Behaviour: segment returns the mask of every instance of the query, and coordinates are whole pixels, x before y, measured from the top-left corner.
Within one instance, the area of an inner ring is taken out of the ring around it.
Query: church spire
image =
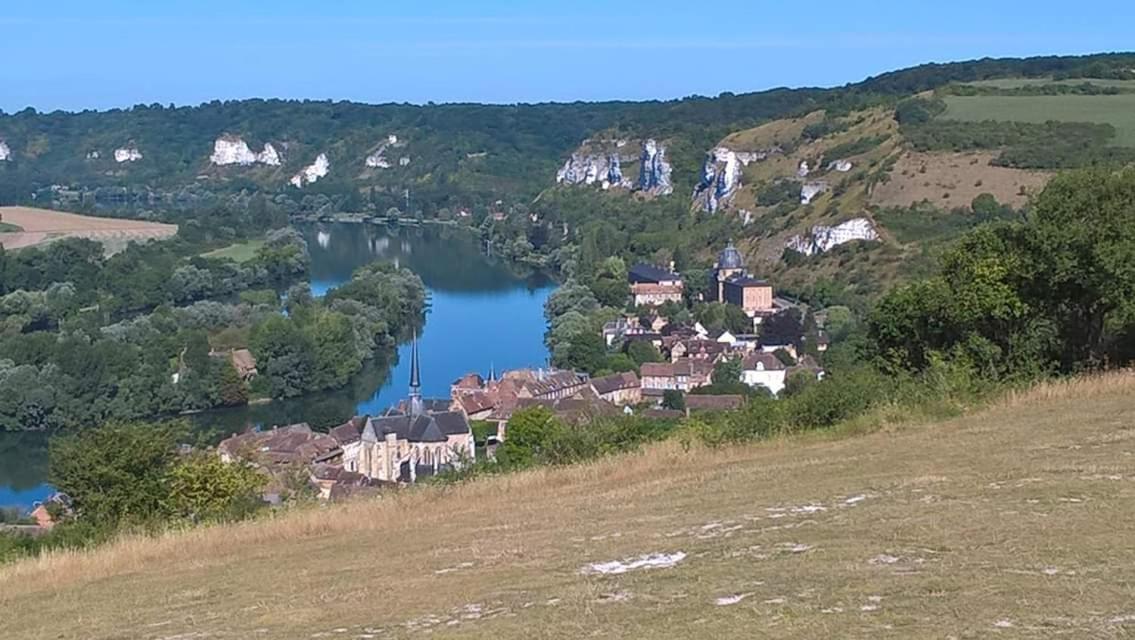
[[[419,358],[416,328],[413,333],[411,359],[410,381],[409,388],[410,410],[411,415],[415,416],[422,415],[424,412],[421,394],[420,365]]]
[[[489,374],[488,381],[491,382],[496,382],[495,363],[491,361]]]

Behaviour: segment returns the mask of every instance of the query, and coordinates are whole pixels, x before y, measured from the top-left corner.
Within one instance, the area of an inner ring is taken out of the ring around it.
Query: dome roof
[[[740,253],[730,241],[726,248],[718,255],[718,269],[744,269],[744,262]]]

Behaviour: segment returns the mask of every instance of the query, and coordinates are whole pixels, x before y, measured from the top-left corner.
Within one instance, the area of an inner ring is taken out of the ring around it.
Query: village
[[[273,478],[265,497],[269,502],[279,501],[289,485],[306,484],[320,499],[331,500],[408,484],[463,468],[480,460],[493,460],[497,449],[508,437],[508,424],[516,412],[541,406],[562,423],[581,428],[596,419],[635,415],[662,420],[678,420],[699,412],[737,410],[745,404],[746,394],[734,392],[739,388],[775,396],[782,393],[793,375],[819,379],[825,374],[818,362],[795,341],[760,335],[760,324],[795,305],[774,295],[772,284],[750,275],[738,250],[730,242],[719,255],[712,274],[712,300],[738,307],[752,322],[752,332],[736,334],[726,330],[709,331],[699,323],[671,323],[655,311],[665,303],[682,303],[685,292],[682,277],[671,270],[641,263],[627,270],[632,303],[624,316],[603,326],[602,337],[608,348],[645,343],[656,349],[661,361],[643,363],[637,370],[592,377],[582,372],[550,368],[471,372],[452,382],[449,397],[423,398],[418,341],[412,343],[408,396],[378,416],[354,416],[324,434],[303,423],[233,434],[215,448],[223,462],[253,464]],[[243,374],[255,376],[255,363],[239,353]],[[729,363],[730,380],[714,380],[723,363]],[[823,352],[828,347],[822,331],[812,352]],[[705,393],[723,385],[734,393]]]

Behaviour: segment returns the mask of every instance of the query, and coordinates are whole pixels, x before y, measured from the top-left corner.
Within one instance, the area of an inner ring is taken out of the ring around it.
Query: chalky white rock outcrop
[[[128,147],[119,148],[114,151],[114,155],[115,161],[119,163],[133,162],[143,159],[143,154],[134,146],[132,145]]]
[[[604,190],[616,187],[629,189],[632,185],[623,175],[621,169],[621,160],[617,154],[591,154],[576,152],[567,160],[557,173],[556,180],[558,184],[577,185],[598,185]]]
[[[319,179],[328,175],[330,168],[330,163],[326,153],[320,153],[312,164],[306,167],[290,179],[289,183],[298,188],[302,188],[307,185],[317,182]]]
[[[815,226],[806,234],[794,236],[786,242],[785,247],[809,256],[815,255],[826,252],[840,245],[855,241],[875,241],[879,239],[879,235],[873,224],[869,219],[860,217],[848,220],[836,226]]]
[[[666,148],[652,139],[648,139],[643,142],[640,158],[641,167],[638,188],[642,191],[655,195],[670,195],[673,190],[671,181],[672,167],[666,159]]]
[[[387,169],[393,166],[385,156],[386,151],[391,147],[400,146],[398,135],[391,134],[387,136],[386,141],[379,145],[377,149],[368,155],[365,159],[365,166],[369,168]]]
[[[257,153],[252,151],[244,140],[238,137],[223,136],[215,140],[213,153],[210,157],[210,162],[215,165],[220,166],[234,165],[247,166],[259,163],[271,166],[279,166],[281,162],[280,155],[271,143],[266,143],[261,152]]]
[[[703,164],[701,179],[695,187],[694,198],[705,212],[714,212],[731,201],[742,184],[742,163],[735,152],[725,147],[717,147],[708,153]]]
[[[556,183],[566,185],[597,186],[605,190],[616,188],[630,190],[634,189],[656,196],[672,194],[671,176],[672,168],[666,158],[666,148],[651,138],[643,141],[637,157],[624,149],[631,143],[625,139],[592,139],[584,142],[565,162],[557,172]],[[637,160],[641,163],[637,183],[623,173],[623,164]]]
[[[7,144],[4,141],[0,140],[0,161],[6,161],[10,160],[11,156],[11,151]]]
[[[809,182],[802,185],[800,200],[802,205],[810,204],[815,198],[828,190],[828,184],[825,182]]]
[[[844,173],[851,171],[853,167],[853,163],[847,160],[839,159],[831,162],[828,166],[828,170]]]

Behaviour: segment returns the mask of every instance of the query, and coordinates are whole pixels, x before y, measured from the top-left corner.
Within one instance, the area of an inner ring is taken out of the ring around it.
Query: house
[[[676,342],[669,350],[669,355],[672,361],[688,358],[715,362],[729,350],[729,345],[718,341],[699,338]]]
[[[241,379],[246,381],[250,380],[258,374],[256,361],[251,352],[247,349],[233,349],[230,353],[230,360]]]
[[[591,388],[595,391],[599,398],[618,406],[634,405],[641,402],[641,383],[637,375],[633,371],[590,379]]]
[[[252,462],[268,468],[298,464],[306,464],[316,459],[339,449],[339,443],[331,436],[314,432],[306,422],[262,431],[251,431],[225,439],[217,446],[217,451],[222,460],[227,463],[243,460]]]
[[[561,422],[574,425],[582,425],[601,417],[611,417],[621,415],[621,411],[613,404],[603,399],[589,387],[571,397],[549,400],[542,400],[527,398],[519,399],[516,408],[520,410],[537,406],[541,406],[550,410]]]
[[[713,367],[713,363],[707,360],[701,360],[686,358],[682,358],[673,362],[667,363],[646,363],[641,366],[642,389],[644,395],[655,395],[668,390],[676,390],[684,392],[710,384]],[[653,394],[647,394],[648,390],[656,392]]]
[[[793,359],[799,359],[797,348],[795,344],[791,342],[786,342],[782,340],[772,340],[762,339],[759,343],[759,349],[762,353],[771,354],[781,351],[788,353]]]
[[[751,387],[763,386],[776,396],[784,389],[787,375],[787,366],[771,353],[755,352],[746,356],[742,362],[742,374],[741,381]]]
[[[657,306],[669,302],[682,303],[684,291],[684,285],[679,274],[650,265],[639,264],[631,267],[628,272],[628,277],[635,306]]]

